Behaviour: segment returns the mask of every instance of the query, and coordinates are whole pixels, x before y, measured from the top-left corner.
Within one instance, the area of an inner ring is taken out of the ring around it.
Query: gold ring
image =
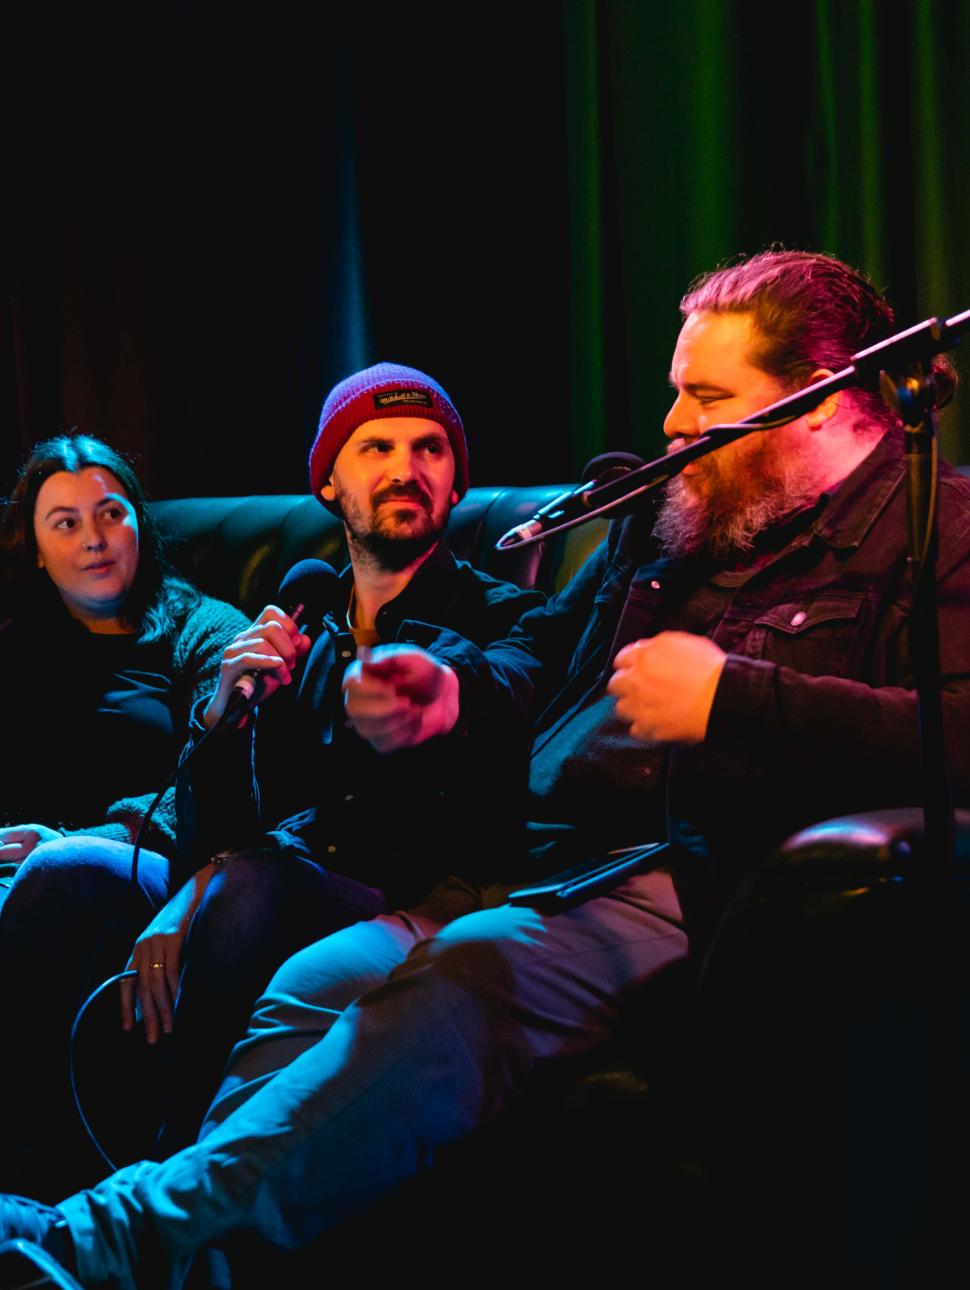
[[[154,962],[150,963],[150,969],[161,969],[165,967],[165,964],[162,962]]]

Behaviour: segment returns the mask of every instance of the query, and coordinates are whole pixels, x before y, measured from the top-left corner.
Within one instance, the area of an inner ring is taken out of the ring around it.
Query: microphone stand
[[[905,371],[914,363],[927,362],[936,354],[955,347],[964,331],[970,330],[970,309],[941,322],[933,317],[856,354],[847,368],[759,410],[735,424],[713,426],[687,445],[604,483],[583,483],[541,508],[533,520],[508,531],[496,542],[496,550],[511,550],[537,542],[600,517],[606,516],[667,483],[689,463],[755,431],[780,428],[815,408],[831,394],[856,385],[879,389],[882,371]]]
[[[924,816],[924,854],[922,877],[928,887],[940,889],[953,872],[955,861],[955,833],[953,799],[946,763],[943,719],[936,573],[937,539],[938,443],[933,412],[935,393],[934,380],[919,358],[899,377],[881,373],[883,398],[897,411],[903,424],[905,438],[908,566],[912,596],[908,637],[915,688],[917,692],[921,751],[921,793]]]
[[[964,1218],[964,1193],[953,1182],[963,1168],[968,1137],[962,1070],[961,999],[966,995],[961,974],[961,913],[966,904],[960,897],[957,875],[955,814],[944,737],[936,572],[937,538],[938,448],[933,413],[935,384],[924,360],[918,359],[901,375],[881,374],[882,395],[901,417],[906,441],[908,562],[912,592],[908,641],[918,703],[920,750],[920,797],[923,809],[923,847],[913,873],[915,921],[931,931],[924,942],[929,980],[926,995],[926,1060],[928,1107],[935,1158],[929,1172],[930,1218],[924,1241],[944,1264],[960,1252],[956,1235]]]

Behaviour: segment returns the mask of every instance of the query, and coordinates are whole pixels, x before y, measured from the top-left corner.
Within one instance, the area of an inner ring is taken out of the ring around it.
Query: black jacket
[[[273,696],[246,730],[217,736],[186,764],[179,791],[179,834],[181,866],[186,876],[217,851],[262,845],[296,845],[326,866],[386,892],[389,903],[411,903],[440,877],[456,868],[456,858],[466,852],[471,802],[480,810],[478,749],[462,738],[387,756],[379,755],[346,725],[341,688],[343,673],[355,654],[354,641],[343,625],[352,579],[348,569],[341,579],[340,610],[330,617],[339,634],[321,630],[294,684]],[[457,646],[460,634],[479,647],[507,635],[520,615],[543,602],[543,596],[483,574],[439,545],[400,595],[380,608],[376,625],[383,641],[424,645],[443,637]]]

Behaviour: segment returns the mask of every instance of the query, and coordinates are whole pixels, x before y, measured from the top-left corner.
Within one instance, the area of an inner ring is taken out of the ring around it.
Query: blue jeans
[[[166,1156],[196,1140],[206,1110],[215,1095],[234,1044],[245,1034],[253,1006],[277,968],[294,952],[342,927],[386,910],[382,893],[322,867],[296,845],[281,849],[251,850],[232,854],[209,883],[186,940],[173,1032],[167,1044],[164,1125],[157,1144],[158,1154]]]
[[[75,836],[39,845],[18,870],[0,914],[0,979],[4,984],[4,1031],[17,1054],[0,1064],[0,1096],[6,1109],[3,1185],[49,1200],[104,1175],[105,1168],[84,1133],[73,1106],[68,1079],[68,1042],[71,1025],[80,1006],[96,986],[125,967],[136,937],[151,918],[152,908],[143,891],[131,883],[132,846],[96,837]],[[147,1092],[140,1065],[142,1040],[121,1031],[118,992],[114,989],[93,1005],[79,1039],[78,1066],[82,1100],[96,1129],[119,1126],[118,1105],[124,1102],[126,1125],[121,1135],[110,1135],[109,1148],[117,1153],[119,1140],[145,1139],[133,1150],[140,1154],[151,1138],[140,1121],[137,1099],[128,1097],[133,1087]],[[142,850],[139,863],[140,881],[159,905],[167,897],[168,861],[156,853]],[[147,1128],[155,1118],[155,1097],[149,1097]],[[140,1076],[131,1079],[133,1060]]]
[[[506,904],[507,887],[475,888],[453,880],[440,884],[418,908],[339,931],[285,963],[258,1004],[248,1036],[236,1050],[200,1142],[165,1161],[132,1166],[60,1204],[73,1238],[81,1282],[114,1281],[126,1290],[180,1287],[198,1249],[231,1233],[253,1233],[282,1248],[295,1248],[377,1199],[432,1160],[433,1153],[497,1113],[519,1091],[535,1062],[586,1051],[606,1037],[623,995],[687,954],[687,943],[672,882],[667,873],[654,870],[576,909],[553,916]]]

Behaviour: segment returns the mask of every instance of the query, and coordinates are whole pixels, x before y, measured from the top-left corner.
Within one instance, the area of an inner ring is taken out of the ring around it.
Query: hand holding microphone
[[[243,726],[252,708],[292,681],[294,668],[311,648],[311,638],[301,631],[298,621],[305,615],[310,622],[319,622],[337,600],[340,579],[331,566],[320,560],[303,560],[291,569],[279,586],[278,600],[289,609],[268,605],[253,623],[237,635],[227,648],[222,660],[219,684],[203,714],[203,722],[209,731],[220,725]]]
[[[221,665],[219,684],[203,714],[203,722],[208,730],[221,723],[242,726],[257,698],[261,701],[291,681],[294,667],[310,648],[310,638],[303,634],[294,619],[276,605],[266,607],[252,624],[239,633],[225,650]]]

